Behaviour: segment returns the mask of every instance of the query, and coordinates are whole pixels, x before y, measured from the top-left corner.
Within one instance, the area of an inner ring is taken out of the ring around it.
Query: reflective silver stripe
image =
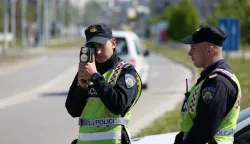
[[[79,119],[79,126],[84,126],[95,127],[106,126],[121,125],[128,125],[129,120],[128,120],[124,118],[102,118],[98,119],[94,119],[92,120],[86,119]]]
[[[216,134],[216,136],[233,136],[234,135],[234,131],[236,130],[233,129],[223,129],[219,130]]]
[[[229,140],[229,141],[217,143],[220,144],[233,144],[233,141],[235,140]]]
[[[121,132],[99,132],[97,133],[79,133],[78,140],[84,141],[88,141],[101,140],[117,139],[121,139]]]
[[[234,136],[235,130],[233,129],[222,129],[218,131],[215,136]],[[183,137],[185,140],[186,136],[187,138],[188,132],[185,132]]]

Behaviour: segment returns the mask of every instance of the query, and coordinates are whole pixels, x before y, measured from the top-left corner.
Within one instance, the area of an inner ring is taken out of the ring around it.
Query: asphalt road
[[[55,53],[46,55],[46,58],[40,61],[0,76],[0,85],[1,89],[0,94],[0,133],[2,134],[0,138],[0,144],[26,144],[28,143],[45,144],[69,144],[73,139],[77,137],[78,128],[77,123],[77,119],[73,119],[67,112],[64,106],[67,93],[75,74],[77,70],[78,54],[78,50],[72,50],[70,51]],[[185,91],[185,78],[191,79],[192,75],[191,71],[175,63],[170,60],[155,54],[151,54],[147,59],[150,64],[150,70],[149,87],[147,90],[143,90],[141,97],[133,111],[130,123],[131,131],[132,136],[138,132],[144,126],[151,123],[154,119],[162,114],[166,111],[174,107],[177,102],[181,100]]]

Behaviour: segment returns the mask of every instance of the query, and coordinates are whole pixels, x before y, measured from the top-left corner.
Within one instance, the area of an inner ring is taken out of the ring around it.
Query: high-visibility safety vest
[[[122,131],[127,133],[128,139],[127,143],[131,142],[128,125],[129,119],[130,121],[131,111],[132,107],[134,106],[140,96],[141,92],[141,80],[137,72],[135,85],[137,83],[138,90],[137,95],[131,107],[122,115],[117,115],[110,112],[99,98],[98,96],[92,97],[87,98],[85,107],[83,110],[79,120],[79,134],[77,142],[77,144],[119,144],[121,143]],[[114,86],[115,86],[117,79],[119,75],[122,70],[123,66],[125,66],[126,62],[121,61],[116,67],[115,69],[111,69],[104,74],[103,75],[103,76],[108,83],[113,85]],[[96,93],[94,92],[92,91],[92,93]]]
[[[234,136],[234,130],[235,132],[238,116],[239,116],[240,108],[241,90],[239,82],[235,75],[223,69],[216,68],[210,75],[211,77],[216,73],[220,73],[229,78],[234,82],[236,83],[237,87],[237,99],[233,107],[230,111],[224,118],[220,125],[218,130],[214,137],[215,141],[219,144],[233,144]],[[193,125],[193,121],[196,115],[197,106],[201,95],[201,88],[203,83],[206,78],[203,79],[203,80],[196,85],[193,86],[190,90],[190,94],[187,100],[185,97],[182,107],[181,114],[181,121],[180,123],[181,129],[184,133],[184,135],[183,139],[185,139],[188,134],[189,131]]]

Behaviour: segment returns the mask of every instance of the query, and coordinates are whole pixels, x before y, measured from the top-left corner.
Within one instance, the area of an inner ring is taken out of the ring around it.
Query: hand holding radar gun
[[[95,54],[95,48],[91,48],[85,45],[84,47],[81,47],[80,54],[80,62],[85,63],[92,62],[92,54]],[[84,80],[83,78],[82,82],[84,83],[88,83],[89,80]]]

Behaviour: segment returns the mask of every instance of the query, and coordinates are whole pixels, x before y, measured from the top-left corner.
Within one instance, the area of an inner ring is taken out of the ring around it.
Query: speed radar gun
[[[92,60],[92,56],[91,58],[92,54],[95,54],[95,48],[91,48],[86,45],[82,47],[81,46],[80,55],[80,62],[85,63],[91,62]],[[84,83],[86,83],[89,81],[87,80],[83,80]]]

